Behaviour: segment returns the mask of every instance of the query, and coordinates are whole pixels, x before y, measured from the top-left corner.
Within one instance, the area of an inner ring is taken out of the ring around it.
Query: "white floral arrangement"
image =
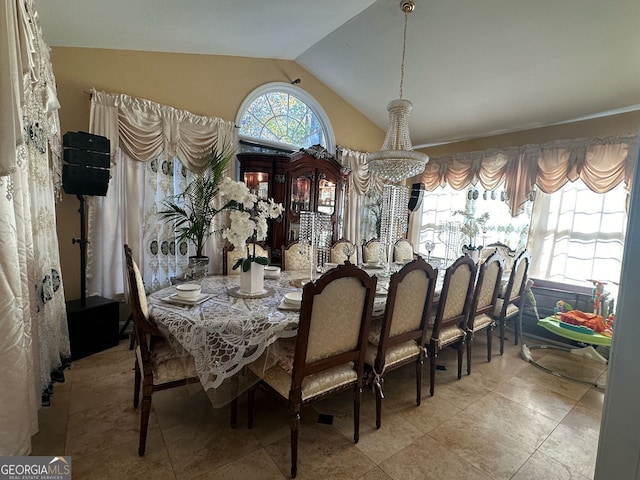
[[[279,217],[284,210],[283,206],[272,199],[258,199],[257,195],[251,193],[245,182],[234,181],[227,177],[220,184],[220,193],[227,202],[226,208],[230,210],[230,226],[222,231],[222,236],[238,249],[247,249],[247,256],[238,260],[232,268],[237,269],[242,265],[243,272],[247,272],[251,267],[251,263],[255,262],[264,265],[268,264],[268,258],[255,255],[255,243],[266,239],[268,231],[267,220]],[[249,250],[247,243],[254,243],[253,253]]]
[[[470,250],[481,249],[482,245],[478,248],[476,245],[476,238],[481,230],[486,233],[486,224],[489,219],[489,214],[486,212],[476,218],[473,214],[460,210],[456,210],[452,215],[460,215],[464,217],[464,221],[460,228],[460,232],[469,239],[469,245],[464,245],[464,247]]]

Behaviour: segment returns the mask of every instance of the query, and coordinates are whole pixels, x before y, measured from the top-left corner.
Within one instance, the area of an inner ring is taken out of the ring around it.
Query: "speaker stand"
[[[87,245],[89,242],[86,237],[86,207],[85,200],[83,195],[77,194],[80,204],[78,211],[80,215],[80,238],[72,238],[72,244],[79,244],[80,252],[80,283],[81,295],[80,304],[85,307],[86,303],[86,253]]]

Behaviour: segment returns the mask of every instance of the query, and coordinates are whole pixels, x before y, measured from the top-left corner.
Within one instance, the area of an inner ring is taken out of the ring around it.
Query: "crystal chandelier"
[[[386,106],[389,113],[389,121],[386,136],[380,151],[369,154],[367,158],[369,170],[384,179],[394,182],[399,182],[405,179],[419,174],[423,171],[428,160],[428,156],[423,153],[414,151],[410,139],[408,123],[408,117],[412,107],[412,102],[402,98],[403,90],[404,70],[408,14],[416,8],[414,2],[409,0],[402,0],[399,5],[405,16],[400,85],[400,98],[392,101]]]

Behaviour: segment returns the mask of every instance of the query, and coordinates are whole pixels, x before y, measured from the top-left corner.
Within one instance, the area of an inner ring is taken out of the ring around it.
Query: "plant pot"
[[[480,255],[480,251],[483,247],[472,247],[470,248],[465,246],[464,248],[463,246],[463,253],[474,261],[474,263],[477,263],[479,259]]]
[[[193,256],[189,257],[188,270],[185,278],[192,279],[196,279],[204,277],[208,274],[209,260],[208,256]]]
[[[260,294],[264,292],[264,265],[255,262],[251,262],[251,267],[247,272],[241,271],[240,276],[240,292],[245,294],[252,295]]]

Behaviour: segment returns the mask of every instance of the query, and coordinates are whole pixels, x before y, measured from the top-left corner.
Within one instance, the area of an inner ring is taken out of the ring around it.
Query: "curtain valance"
[[[214,117],[199,116],[189,112],[124,94],[113,94],[92,90],[90,131],[109,137],[112,155],[120,148],[131,158],[144,162],[151,161],[163,155],[170,157],[178,157],[183,165],[193,171],[198,171],[202,169],[206,160],[204,155],[213,148],[221,132],[225,132],[223,141],[234,142],[233,123]]]
[[[529,145],[498,150],[464,153],[430,159],[421,177],[426,189],[432,191],[448,183],[455,189],[459,190],[477,182],[487,189],[493,189],[504,181],[509,200],[512,216],[519,214],[535,184],[547,194],[558,190],[569,181],[574,181],[580,178],[596,193],[606,193],[624,180],[630,189],[633,159],[629,154],[630,147],[635,147],[638,139],[634,136],[624,136],[607,138],[560,140],[541,145]]]

